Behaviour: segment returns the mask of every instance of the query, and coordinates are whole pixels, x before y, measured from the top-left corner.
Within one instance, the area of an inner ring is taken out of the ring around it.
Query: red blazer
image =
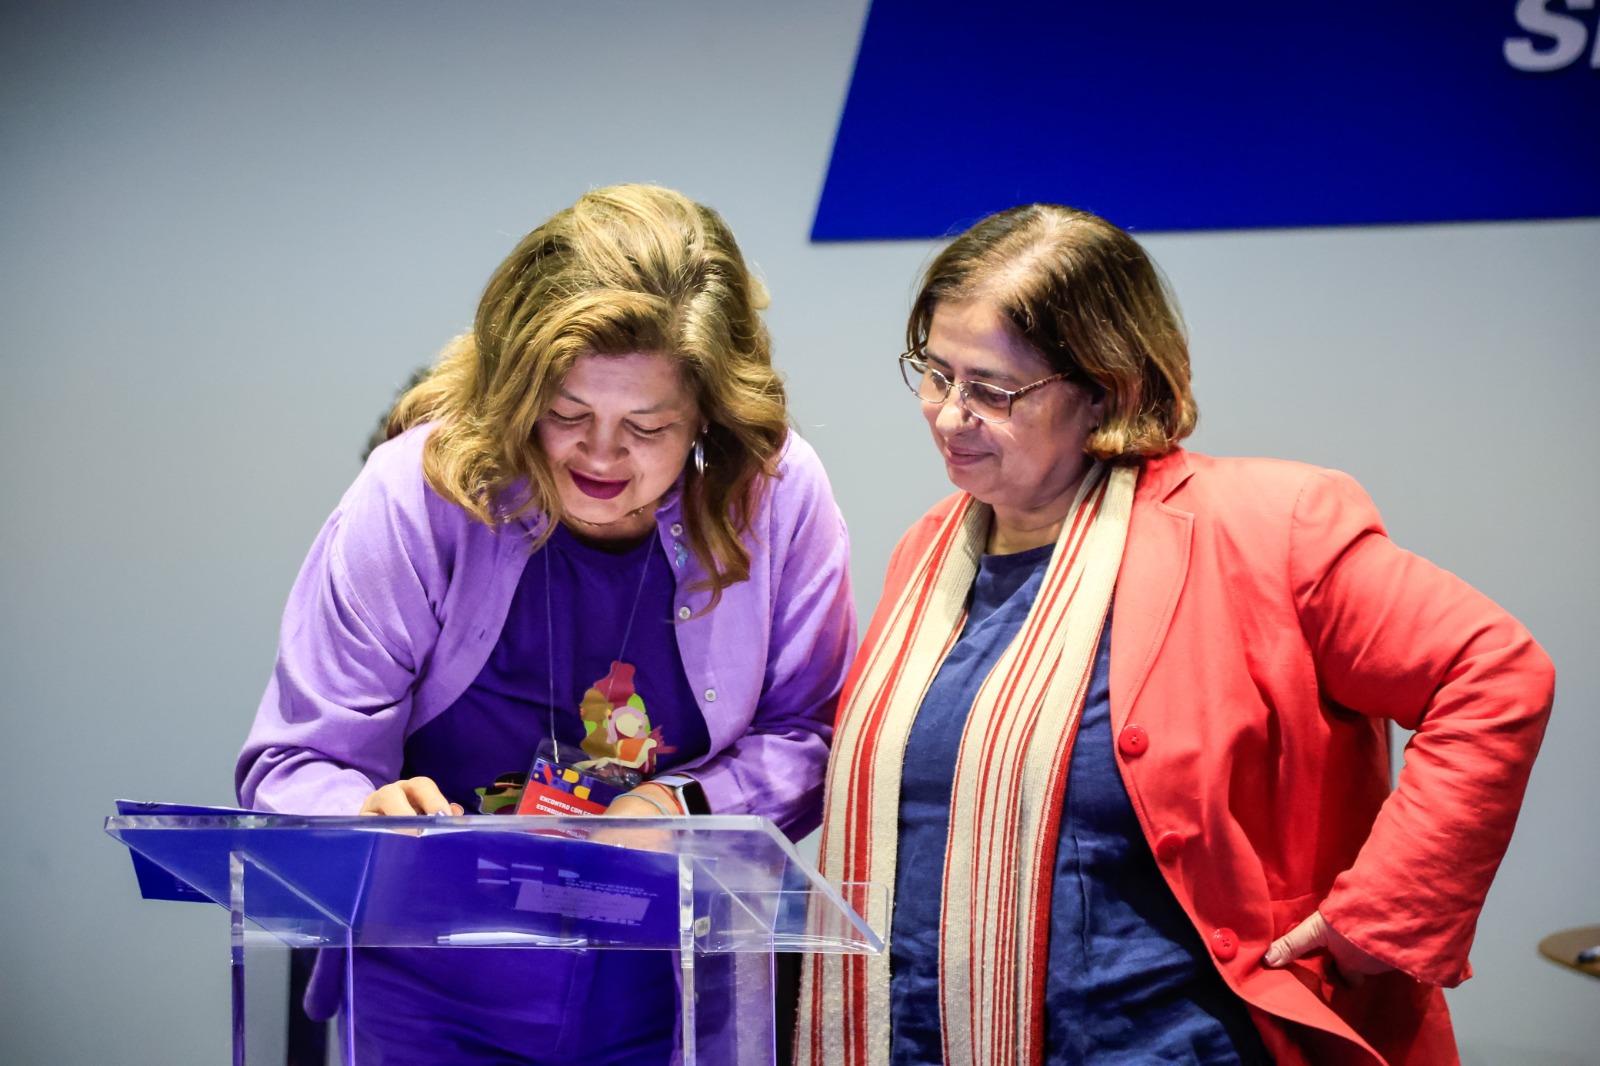
[[[1470,976],[1467,955],[1483,900],[1506,847],[1553,700],[1552,662],[1518,622],[1459,578],[1392,544],[1371,501],[1349,476],[1278,460],[1215,459],[1181,451],[1147,462],[1138,482],[1129,533],[1115,591],[1111,651],[1111,717],[1123,781],[1163,875],[1207,944],[1223,977],[1246,1001],[1278,1063],[1432,1066],[1459,1062],[1442,990]],[[1274,972],[1259,962],[1270,943],[1319,908],[1337,931],[1396,970],[1351,986],[1334,974],[1321,954]],[[941,517],[960,499],[941,502],[902,538],[891,561],[884,598],[865,638],[869,649]],[[1391,793],[1388,720],[1413,731],[1399,780]]]

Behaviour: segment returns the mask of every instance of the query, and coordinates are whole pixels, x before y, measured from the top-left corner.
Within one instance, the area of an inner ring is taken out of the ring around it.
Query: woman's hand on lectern
[[[402,816],[435,815],[459,815],[464,813],[462,806],[447,801],[432,778],[415,777],[394,782],[371,792],[362,804],[359,813],[363,815]]]

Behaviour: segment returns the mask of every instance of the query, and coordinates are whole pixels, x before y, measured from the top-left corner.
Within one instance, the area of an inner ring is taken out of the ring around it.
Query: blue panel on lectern
[[[1341,0],[1316,4],[1166,0],[1036,3],[873,0],[813,229],[813,240],[928,238],[957,231],[989,212],[1032,200],[1056,201],[1087,208],[1133,230],[1186,230],[1600,216],[1600,47],[1595,0]]]

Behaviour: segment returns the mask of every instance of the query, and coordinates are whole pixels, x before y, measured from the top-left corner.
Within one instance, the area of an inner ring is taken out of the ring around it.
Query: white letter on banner
[[[1509,65],[1518,70],[1535,73],[1553,72],[1569,65],[1584,52],[1588,34],[1584,23],[1573,16],[1549,11],[1550,0],[1518,0],[1514,16],[1520,28],[1530,33],[1550,38],[1554,41],[1554,47],[1547,51],[1538,51],[1528,37],[1507,38],[1503,44],[1503,54]],[[1593,9],[1595,0],[1567,0],[1567,8],[1587,10]],[[1596,57],[1600,59],[1600,39],[1597,39]]]

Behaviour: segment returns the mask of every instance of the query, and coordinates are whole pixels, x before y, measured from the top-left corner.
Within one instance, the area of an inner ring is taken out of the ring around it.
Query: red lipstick
[[[592,498],[604,500],[612,499],[621,494],[628,485],[628,479],[611,480],[592,478],[569,469],[569,474],[578,490]]]

